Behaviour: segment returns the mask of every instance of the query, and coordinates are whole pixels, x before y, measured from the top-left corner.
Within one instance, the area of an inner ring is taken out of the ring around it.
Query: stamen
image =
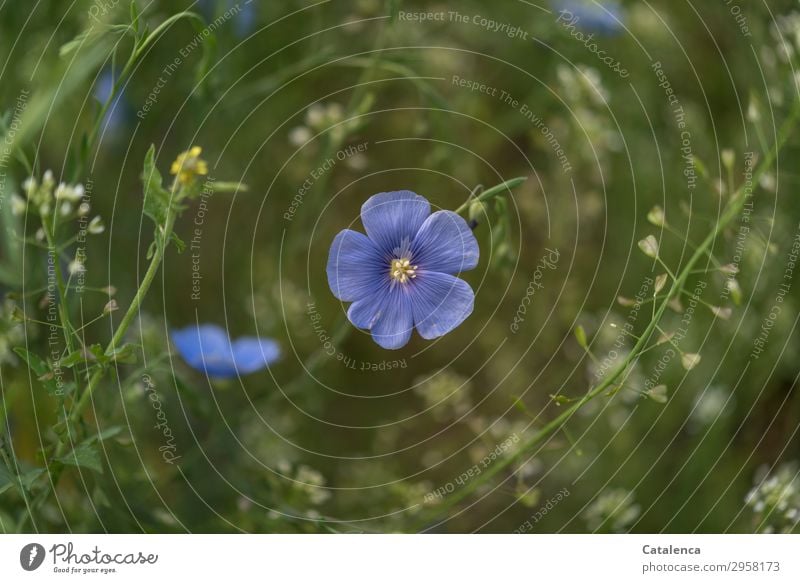
[[[392,260],[390,266],[390,274],[391,278],[402,283],[407,283],[409,279],[412,279],[416,277],[416,271],[419,266],[412,265],[409,258],[406,257]]]

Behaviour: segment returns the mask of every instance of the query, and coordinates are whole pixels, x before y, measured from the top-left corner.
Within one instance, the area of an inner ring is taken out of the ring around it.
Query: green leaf
[[[1,494],[10,488],[14,486],[16,479],[15,477],[2,461],[0,461],[0,494]]]
[[[574,331],[575,337],[578,343],[584,350],[588,349],[587,337],[585,330],[582,325],[578,325]]]
[[[42,384],[49,395],[54,396],[60,396],[59,393],[63,391],[56,379],[51,369],[50,365],[37,355],[28,351],[21,347],[15,347],[14,351],[28,366]]]
[[[511,230],[510,228],[511,220],[508,202],[505,197],[499,196],[494,199],[494,212],[497,218],[492,230],[492,237],[495,247],[493,251],[492,260],[493,267],[508,271],[513,267],[515,260],[515,254],[513,250],[510,234]],[[480,195],[470,206],[476,201],[480,202],[481,198]]]
[[[45,470],[41,468],[37,468],[24,472],[18,476],[13,473],[10,468],[7,468],[5,464],[0,462],[0,494],[8,490],[13,487],[19,489],[21,488],[25,491],[29,491],[33,483]]]
[[[88,438],[83,442],[89,444],[107,440],[117,435],[122,432],[124,428],[121,426],[112,426],[105,429],[99,433]]]
[[[155,164],[155,150],[154,145],[151,145],[145,157],[143,171],[141,176],[144,187],[144,204],[143,211],[147,216],[151,218],[156,225],[157,229],[165,224],[171,201],[170,202],[171,195],[163,186],[163,179]]]
[[[140,20],[140,11],[137,4],[136,0],[132,0],[130,7],[130,13],[131,25],[136,36],[138,36]]]
[[[70,353],[61,360],[61,366],[67,368],[71,368],[77,364],[87,361],[83,350],[77,350]]]
[[[173,231],[170,236],[170,240],[174,243],[179,253],[183,253],[186,249],[186,245],[184,241]]]
[[[99,362],[102,364],[106,360],[103,355],[102,347],[98,344],[92,344],[90,346],[71,352],[60,361],[60,366],[67,368],[71,368],[78,364],[85,363],[92,363]]]
[[[0,510],[0,533],[7,534],[13,532],[14,524],[12,518],[6,513]]]
[[[63,58],[69,55],[75,51],[82,45],[89,42],[88,41],[90,34],[90,30],[85,30],[77,35],[74,39],[62,45],[59,49],[59,56]]]
[[[111,361],[124,364],[131,364],[137,362],[137,349],[140,348],[137,344],[129,343],[115,349],[106,356]]]

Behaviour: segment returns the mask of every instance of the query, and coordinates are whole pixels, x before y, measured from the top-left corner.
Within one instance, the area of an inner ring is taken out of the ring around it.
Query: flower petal
[[[247,374],[257,371],[278,359],[280,352],[279,346],[275,341],[256,337],[243,337],[231,343],[229,336],[222,327],[210,323],[198,326],[190,326],[183,329],[171,331],[172,340],[181,357],[193,368],[213,378],[223,379],[235,377],[239,374]]]
[[[382,268],[388,273],[389,265],[383,259],[381,254],[371,240],[363,234],[352,230],[343,230],[336,236],[330,249],[327,267],[328,282],[334,296],[343,301],[355,301],[374,292],[380,278]]]
[[[361,218],[368,236],[382,252],[388,254],[405,245],[410,245],[421,226],[430,213],[430,204],[425,198],[407,190],[380,193],[372,196],[362,205]]]
[[[472,231],[462,217],[451,211],[437,211],[427,218],[417,234],[412,246],[413,253],[411,261],[421,269],[450,274],[454,274],[475,268],[479,259],[479,249],[477,241]]]
[[[413,283],[413,289],[410,295],[412,303],[414,322],[418,332],[424,339],[433,339],[448,333],[458,326],[472,313],[474,305],[474,294],[470,286],[463,280],[448,274],[435,272],[419,271]]]
[[[348,310],[348,318],[357,328],[371,330],[373,340],[383,348],[392,349],[402,348],[409,341],[413,327],[413,316],[411,302],[408,291],[404,286],[387,284],[376,293],[353,303]]]
[[[382,313],[382,309],[389,291],[390,285],[387,283],[372,293],[352,303],[348,309],[347,316],[352,324],[361,329],[370,330]]]
[[[273,340],[254,337],[243,337],[234,341],[231,347],[233,355],[233,360],[236,368],[240,374],[248,374],[261,369],[276,361],[280,355],[280,350],[278,344]]]
[[[395,285],[389,287],[379,314],[371,330],[373,340],[384,349],[398,349],[406,345],[410,339],[413,328],[413,315],[411,298],[404,285]]]

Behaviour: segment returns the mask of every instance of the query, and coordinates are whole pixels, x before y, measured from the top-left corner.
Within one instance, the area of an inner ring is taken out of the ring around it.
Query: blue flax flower
[[[336,235],[330,250],[327,268],[328,285],[339,300],[352,303],[347,311],[348,319],[358,328],[370,330],[375,342],[386,349],[398,349],[408,343],[413,327],[426,339],[433,339],[448,333],[462,323],[473,312],[474,296],[471,286],[454,275],[477,266],[479,255],[478,243],[464,219],[452,211],[438,211],[431,214],[430,204],[425,198],[407,190],[375,194],[364,203],[361,210],[361,218],[367,234],[347,229]]]
[[[614,0],[601,1],[596,4],[590,0],[556,0],[555,7],[558,13],[558,22],[568,27],[574,27],[587,32],[593,32],[602,36],[615,36],[623,30],[623,14],[619,3]]]
[[[191,367],[213,378],[222,379],[230,378],[255,372],[275,362],[280,357],[280,350],[276,341],[254,337],[242,337],[232,342],[223,328],[210,323],[198,326],[190,326],[183,329],[171,331],[172,340],[181,356]]]

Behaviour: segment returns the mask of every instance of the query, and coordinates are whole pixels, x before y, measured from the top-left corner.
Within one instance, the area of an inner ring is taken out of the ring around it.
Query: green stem
[[[476,198],[470,198],[453,212],[460,214],[469,209],[471,204],[476,201],[481,202],[485,202],[494,197],[506,191],[509,191],[513,188],[526,181],[528,177],[517,177],[503,182],[483,192]]]
[[[72,336],[72,327],[70,326],[68,310],[66,299],[66,289],[60,264],[60,259],[58,251],[54,241],[54,235],[50,231],[50,226],[45,215],[41,215],[42,222],[47,242],[48,250],[53,256],[55,278],[59,297],[58,302],[58,311],[67,349],[70,353],[73,349]]]
[[[157,245],[149,266],[133,299],[105,350],[105,355],[111,355],[121,343],[130,325],[139,312],[140,307],[159,269],[169,242],[176,218],[175,205],[169,204],[162,237],[163,244]],[[69,432],[72,423],[78,420],[88,405],[94,392],[105,375],[107,368],[101,365],[92,375],[85,390],[67,415],[65,424],[70,440],[59,441],[51,460],[62,456],[68,443],[72,443],[72,436]],[[24,516],[18,526],[18,532],[23,528],[28,517],[40,508],[48,498],[50,492],[55,490],[63,468],[63,464],[58,464],[51,471],[49,467],[47,473],[50,477],[50,488],[42,491],[33,502],[32,507],[28,515]]]
[[[118,348],[134,318],[138,315],[140,307],[160,267],[166,250],[169,244],[169,239],[173,229],[176,216],[172,205],[169,206],[164,227],[163,244],[157,245],[150,264],[138,289],[129,307],[125,313],[112,338],[105,350],[105,355],[110,356]],[[88,404],[95,389],[105,373],[105,369],[101,366],[92,376],[87,387],[76,404],[70,412],[69,419],[73,421],[79,417]]]

